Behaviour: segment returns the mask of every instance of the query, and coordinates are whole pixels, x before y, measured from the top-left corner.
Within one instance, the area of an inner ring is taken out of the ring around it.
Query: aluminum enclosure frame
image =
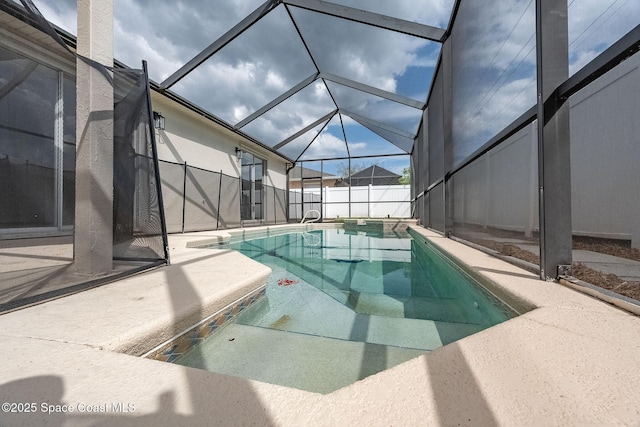
[[[241,134],[246,135],[242,128],[263,115],[305,88],[317,81],[322,81],[328,92],[338,113],[347,115],[393,145],[398,146],[372,127],[376,127],[411,140],[415,138],[416,134],[402,130],[376,120],[360,116],[356,119],[356,113],[351,113],[340,107],[326,82],[328,81],[405,106],[424,111],[426,103],[321,70],[316,61],[289,8],[294,7],[346,20],[435,42],[441,43],[447,38],[448,30],[358,9],[321,0],[267,0],[246,17],[208,46],[157,86],[158,91],[165,92],[234,40],[280,5],[284,6],[311,60],[316,68],[316,72],[298,83],[285,92],[259,108],[237,123],[227,123],[216,117],[216,121],[221,121],[228,127]],[[277,150],[315,126],[305,126],[304,128],[284,139],[273,146],[257,141],[263,146],[279,155],[295,162],[298,159],[290,159]],[[344,127],[342,123],[347,151],[350,155]],[[323,121],[321,117],[315,122],[316,126]]]
[[[540,276],[543,280],[554,279],[571,271],[572,255],[571,190],[569,108],[568,103],[553,107],[554,111],[547,121],[548,101],[557,87],[568,79],[569,62],[568,41],[568,10],[567,1],[547,0],[536,0],[536,44],[537,84],[538,151],[540,256]]]
[[[540,88],[539,102],[526,111],[456,166],[451,166],[450,155],[445,154],[444,176],[430,185],[422,183],[413,190],[413,208],[418,216],[420,211],[419,206],[429,198],[431,191],[443,182],[449,183],[453,176],[530,124],[540,117],[539,123],[549,127],[546,132],[539,132],[540,146],[539,160],[541,188],[540,197],[541,260],[540,277],[544,280],[556,279],[569,274],[572,261],[571,188],[569,137],[569,120],[566,102],[568,98],[606,73],[629,57],[640,51],[640,25],[635,27],[572,76],[568,77],[568,38],[566,32],[568,18],[566,1],[536,0],[538,15],[535,29],[539,39],[537,55],[539,59],[537,63]],[[436,74],[443,73],[444,78],[450,78],[451,71],[447,69],[446,53],[448,41],[444,42]],[[450,110],[445,107],[445,150],[450,150],[451,140],[446,137],[446,133],[451,131]],[[447,185],[446,205],[448,222],[446,229],[450,230],[452,218],[451,208],[452,196]],[[412,169],[419,168],[415,147],[428,141],[426,137],[421,140],[417,137],[412,154]],[[460,3],[458,0],[453,15],[453,22]],[[558,28],[564,28],[558,41]],[[430,92],[427,103],[427,109],[431,100]],[[424,120],[420,127],[427,126]]]
[[[568,64],[567,1],[536,0],[536,18],[538,95],[537,103],[454,167],[452,157],[452,67],[450,55],[452,47],[449,39],[461,2],[456,0],[448,29],[441,29],[344,6],[321,0],[267,0],[248,16],[155,88],[168,93],[172,86],[278,6],[298,8],[441,43],[442,47],[433,80],[440,72],[444,80],[443,114],[444,170],[442,177],[415,190],[412,204],[432,197],[431,191],[444,183],[445,235],[451,230],[453,218],[450,182],[455,174],[538,118],[540,130],[539,136],[540,222],[541,279],[554,279],[567,271],[565,266],[571,265],[571,215],[569,130],[566,100],[573,94],[640,49],[640,26],[636,27],[570,78],[566,69]],[[428,109],[433,83],[425,103],[334,74],[320,69],[307,48],[317,70],[280,95],[235,124],[227,123],[206,112],[216,121],[296,164],[316,140],[316,135],[296,159],[290,159],[277,151],[296,138],[326,121],[325,126],[337,114],[342,122],[343,113],[369,129],[366,125],[376,126],[403,137],[414,139],[414,145],[408,154],[413,155],[416,145],[427,142],[427,135],[421,141],[414,134],[365,117],[341,107],[332,96],[336,109],[271,147],[242,132],[243,127],[315,82],[331,82],[423,111]],[[348,157],[317,158],[312,161],[346,160],[388,156],[406,156],[402,154],[360,156],[352,156],[342,123]],[[415,161],[412,155],[412,168],[427,168],[427,164]],[[424,115],[417,133],[426,125]],[[303,35],[298,31],[301,41],[306,45]]]

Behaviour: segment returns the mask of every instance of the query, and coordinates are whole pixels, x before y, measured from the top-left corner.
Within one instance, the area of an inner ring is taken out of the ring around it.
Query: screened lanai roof
[[[455,0],[399,0],[394,2],[365,0],[216,0],[205,7],[187,2],[160,1],[151,3],[140,1],[115,2],[115,56],[124,64],[137,67],[142,57],[148,61],[150,77],[157,82],[161,91],[169,90],[214,116],[239,133],[246,135],[293,161],[349,158],[411,153],[423,112],[447,27],[450,23]],[[46,16],[66,30],[75,33],[75,0],[33,0]]]
[[[180,54],[183,64],[161,79],[160,89],[173,91],[198,105],[239,131],[257,140],[293,161],[411,153],[426,102],[440,49],[454,4],[452,0],[437,3],[429,0],[405,2],[373,2],[366,0],[341,0],[330,2],[315,0],[268,0],[262,3],[254,1],[241,13],[223,0],[216,8],[216,12],[235,11],[225,25],[214,29],[194,28],[185,19],[182,37],[189,37],[192,31],[201,33],[192,55]]]
[[[214,0],[203,6],[195,2],[167,0],[118,0],[114,2],[115,57],[122,63],[138,69],[142,58],[148,61],[150,77],[170,92],[174,92],[237,130],[292,160],[304,161],[405,154],[411,151],[440,54],[441,43],[452,28],[452,14],[457,14],[457,42],[452,50],[453,151],[454,165],[458,165],[500,130],[535,105],[535,0],[502,0],[488,8],[474,2],[455,0]],[[572,0],[568,2],[570,76],[636,26],[639,2],[626,0]],[[32,0],[48,20],[75,35],[76,0]],[[463,4],[465,13],[456,12]],[[18,5],[20,0],[7,0]]]

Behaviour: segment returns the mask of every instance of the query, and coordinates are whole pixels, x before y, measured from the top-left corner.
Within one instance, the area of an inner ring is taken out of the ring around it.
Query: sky
[[[321,71],[350,79],[425,103],[440,49],[440,44],[356,23],[346,25],[344,20],[293,7],[288,11],[280,5],[232,42],[170,89],[233,125],[316,72],[315,63]],[[199,3],[187,1],[114,0],[114,57],[131,67],[139,67],[143,58],[148,62],[150,77],[157,82],[161,82],[259,6],[265,0],[230,0],[210,1],[205,8]],[[422,112],[418,109],[404,106],[333,83],[315,82],[258,119],[243,127],[243,131],[270,146],[274,146],[335,109],[331,94],[338,100],[340,107],[410,133],[417,132]],[[384,1],[338,0],[337,3],[445,28],[450,18],[453,0],[408,0]],[[402,153],[402,151],[346,116],[342,115],[351,155],[368,155],[382,153]],[[305,153],[305,158],[328,158],[345,156],[347,149],[339,119],[321,127],[324,132]],[[71,33],[76,34],[75,0],[34,0],[36,5],[47,19]],[[306,45],[299,39],[297,29],[303,35]],[[307,48],[313,55],[313,61],[307,53]],[[299,151],[295,146],[288,153]]]
[[[172,90],[233,125],[314,73],[316,64],[321,71],[341,76],[424,102],[427,96],[440,51],[440,44],[359,24],[293,7],[288,11],[281,5],[174,86]],[[494,0],[489,8],[485,2],[463,2],[457,18],[472,18],[454,29],[454,91],[454,158],[459,162],[534,104],[536,87],[535,76],[534,0]],[[259,6],[264,0],[216,0],[205,3],[186,0],[114,0],[115,57],[130,67],[139,67],[143,59],[147,60],[151,79],[161,82]],[[410,133],[416,133],[421,117],[421,111],[353,90],[339,84],[315,82],[241,130],[272,147],[334,110],[332,94],[341,108]],[[636,25],[640,14],[640,0],[569,0],[570,74],[574,73]],[[295,159],[320,130],[321,134],[308,148],[301,159],[342,157],[347,151],[340,122],[344,124],[351,156],[402,152],[343,113],[285,146],[287,155]],[[337,3],[443,28],[448,24],[454,0],[333,0]],[[76,34],[76,0],[33,0],[47,19],[71,33]],[[299,29],[307,45],[297,37]],[[394,171],[399,173],[404,166],[398,166]]]
[[[454,65],[453,88],[453,109],[454,167],[536,103],[535,0],[500,0],[492,3],[494,9],[490,9],[480,2],[463,2],[456,19],[461,23],[455,26],[452,36],[459,49],[454,49]],[[640,23],[640,0],[568,0],[569,75],[572,75],[625,34]]]

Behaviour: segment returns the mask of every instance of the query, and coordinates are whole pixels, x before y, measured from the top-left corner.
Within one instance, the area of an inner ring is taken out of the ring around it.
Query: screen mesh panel
[[[156,179],[156,164],[151,132],[153,132],[150,121],[151,113],[148,108],[147,80],[143,71],[137,70],[124,70],[116,69],[114,73],[114,145],[113,220],[114,258],[133,259],[165,259],[163,238],[162,219],[158,194],[160,189]]]

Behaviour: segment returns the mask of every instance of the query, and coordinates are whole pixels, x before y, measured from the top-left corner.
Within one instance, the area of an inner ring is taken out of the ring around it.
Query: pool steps
[[[228,231],[218,231],[216,236],[193,240],[186,243],[186,246],[190,248],[209,247],[213,247],[223,245],[227,245],[232,242],[240,241],[244,240],[262,238],[271,236],[299,232],[303,232],[324,229],[334,229],[343,228],[343,225],[338,223],[308,223],[306,224],[291,224],[271,226],[256,228],[251,228],[239,229]]]
[[[330,393],[364,378],[420,356],[424,351],[375,344],[312,336],[275,330],[271,330],[238,324],[231,324],[202,345],[202,348],[187,355],[183,361],[191,366],[274,384],[280,383],[286,377],[287,386],[323,394]],[[214,358],[204,357],[210,351],[215,351],[218,356]],[[256,347],[261,348],[259,352],[254,351]]]

